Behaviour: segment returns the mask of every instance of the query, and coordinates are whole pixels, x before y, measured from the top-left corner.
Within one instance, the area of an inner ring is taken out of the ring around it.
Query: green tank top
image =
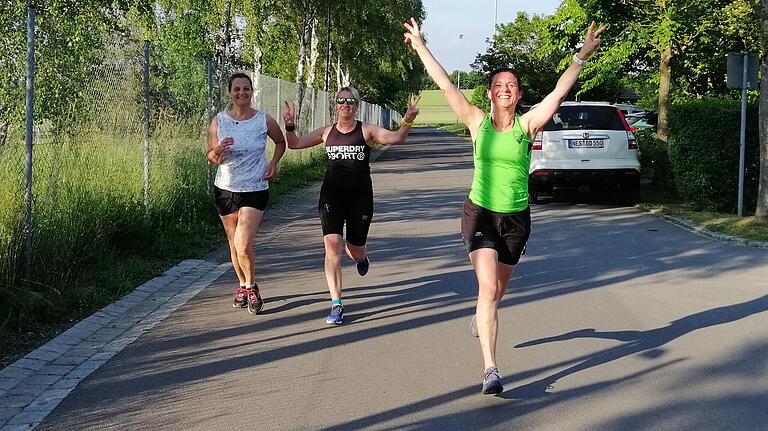
[[[530,151],[532,143],[520,121],[520,115],[515,115],[515,124],[511,130],[504,132],[496,132],[488,113],[479,127],[474,145],[474,173],[472,185],[469,197],[476,205],[495,212],[511,213],[524,210],[528,205],[528,178],[531,155]]]

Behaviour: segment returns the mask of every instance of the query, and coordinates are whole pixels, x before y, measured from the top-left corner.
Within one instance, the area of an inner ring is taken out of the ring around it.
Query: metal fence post
[[[316,91],[313,87],[309,87],[312,93],[311,94],[311,104],[312,108],[311,119],[311,125],[310,130],[315,130],[315,118],[317,113],[316,104]]]
[[[207,117],[207,124],[211,124],[214,114],[213,86],[212,59],[206,59],[207,99],[206,111]],[[213,191],[212,168],[211,163],[206,161],[205,169],[206,177],[207,192],[209,196],[213,196]]]
[[[34,88],[35,66],[35,9],[31,6],[27,6],[27,66],[26,89],[26,104],[25,145],[26,149],[25,162],[24,220],[24,227],[23,231],[25,247],[25,279],[28,285],[31,281],[32,270],[33,240],[32,214],[33,204],[32,175],[34,119]]]
[[[281,108],[281,103],[280,105],[281,97],[281,79],[277,78],[277,87],[276,108],[276,112],[279,113]],[[278,119],[282,116],[278,115]]]
[[[149,130],[149,99],[150,95],[149,76],[149,62],[150,42],[145,40],[144,45],[143,86],[144,88],[143,112],[144,134],[143,138],[144,144],[143,160],[144,178],[144,197],[145,217],[149,219],[149,202],[150,186],[149,181],[150,173],[149,169],[150,163]]]

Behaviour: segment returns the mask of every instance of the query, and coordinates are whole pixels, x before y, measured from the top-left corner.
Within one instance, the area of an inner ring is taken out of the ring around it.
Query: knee
[[[343,240],[339,237],[334,236],[324,238],[325,252],[327,257],[338,258],[340,257],[343,244]]]
[[[252,250],[252,248],[250,242],[244,241],[235,241],[234,244],[234,248],[237,254],[243,256],[249,255],[249,254]]]
[[[500,301],[502,295],[500,295],[495,283],[483,283],[479,285],[478,296],[478,300],[480,301],[496,303]]]

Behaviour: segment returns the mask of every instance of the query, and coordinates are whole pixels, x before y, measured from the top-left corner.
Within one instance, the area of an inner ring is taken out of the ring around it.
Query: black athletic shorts
[[[464,202],[461,226],[463,240],[468,253],[481,248],[491,248],[497,251],[499,262],[509,265],[514,265],[519,262],[520,256],[524,253],[531,229],[530,207],[518,212],[508,213],[494,212],[476,205],[468,197]]]
[[[335,187],[331,187],[324,184],[321,189],[318,207],[322,227],[323,235],[336,234],[344,236],[343,230],[346,223],[346,234],[345,238],[348,243],[357,246],[362,246],[366,244],[373,213],[373,196],[372,189],[366,187],[354,189],[341,190]]]
[[[236,212],[242,207],[251,207],[263,212],[268,204],[269,193],[268,189],[250,192],[234,192],[222,189],[214,186],[214,203],[219,215],[224,216]]]

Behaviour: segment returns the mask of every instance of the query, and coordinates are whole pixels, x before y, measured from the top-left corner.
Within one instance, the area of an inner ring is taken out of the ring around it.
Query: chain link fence
[[[148,243],[163,250],[162,242],[179,233],[179,242],[201,225],[218,223],[211,199],[213,167],[205,159],[207,127],[214,112],[226,109],[226,71],[234,71],[233,67],[189,56],[113,34],[103,34],[104,43],[93,58],[75,68],[33,76],[38,89],[34,101],[35,119],[32,140],[32,171],[24,169],[27,150],[24,118],[6,113],[23,111],[24,97],[6,97],[0,101],[0,128],[0,263],[0,322],[57,302],[49,299],[69,295],[59,287],[66,284],[83,291],[71,293],[73,297],[88,296],[92,282],[81,268],[108,265]],[[268,113],[282,124],[283,101],[296,101],[299,91],[297,84],[252,73],[255,88],[253,106]],[[306,87],[297,128],[301,134],[334,121],[330,101],[334,94]],[[397,112],[363,102],[360,107],[360,120],[388,127],[401,119]],[[282,163],[297,166],[318,161],[322,147],[303,150],[287,150]],[[1,82],[5,87],[0,95],[23,94],[25,69],[14,69],[15,80]],[[57,59],[36,54],[36,70],[50,71]],[[31,180],[31,213],[25,214],[25,181]],[[25,241],[25,228],[31,233],[31,245]],[[45,37],[43,26],[37,29],[38,37]]]

